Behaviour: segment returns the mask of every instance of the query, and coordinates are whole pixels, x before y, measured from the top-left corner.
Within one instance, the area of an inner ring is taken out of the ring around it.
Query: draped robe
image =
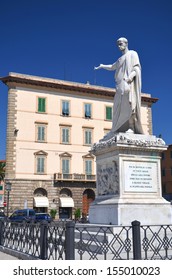
[[[143,134],[141,123],[141,116],[140,112],[141,104],[141,68],[138,55],[135,51],[129,50],[119,58],[113,65],[113,70],[116,70],[115,75],[116,89],[116,93],[114,98],[113,117],[113,121],[111,133],[122,132],[126,132],[129,128],[129,122],[130,118],[133,118],[134,129],[134,133],[139,134]],[[125,79],[130,77],[130,74],[135,70],[135,76],[129,85],[125,80]]]

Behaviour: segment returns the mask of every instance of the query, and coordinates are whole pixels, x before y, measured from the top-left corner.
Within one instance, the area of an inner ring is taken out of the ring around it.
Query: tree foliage
[[[5,166],[6,166],[5,162],[0,162],[0,180],[4,180],[5,174]]]
[[[50,211],[50,215],[54,220],[57,212],[57,210],[55,209],[51,209]]]

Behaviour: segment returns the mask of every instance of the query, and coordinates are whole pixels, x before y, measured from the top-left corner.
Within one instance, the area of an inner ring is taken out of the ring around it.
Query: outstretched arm
[[[94,67],[94,70],[104,69],[107,70],[112,71],[116,69],[116,63],[115,63],[111,65],[107,65],[101,64],[97,67]]]

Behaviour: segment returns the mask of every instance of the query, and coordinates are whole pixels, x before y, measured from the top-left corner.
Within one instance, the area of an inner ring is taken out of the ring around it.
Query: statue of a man
[[[125,132],[129,131],[138,134],[143,134],[141,123],[141,115],[140,111],[141,107],[141,66],[139,60],[138,54],[134,51],[128,49],[128,40],[125,38],[119,38],[117,41],[118,49],[122,52],[122,56],[114,63],[111,65],[107,65],[101,64],[97,67],[93,68],[96,70],[100,68],[112,71],[115,70],[116,94],[115,92],[113,111],[113,118],[112,129],[110,133],[111,138],[116,132]]]

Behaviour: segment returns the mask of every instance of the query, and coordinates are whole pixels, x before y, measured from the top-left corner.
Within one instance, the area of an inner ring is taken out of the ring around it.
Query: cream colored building
[[[29,207],[41,211],[50,211],[50,209],[57,209],[57,216],[64,217],[71,217],[76,208],[80,208],[85,215],[88,211],[89,203],[94,199],[96,190],[95,185],[96,178],[95,159],[89,152],[91,145],[100,139],[111,129],[112,123],[113,97],[114,99],[115,89],[87,84],[78,83],[59,80],[15,73],[11,73],[6,77],[0,78],[8,87],[8,106],[7,129],[6,168],[6,181],[12,182],[12,189],[10,193],[10,212],[17,208]],[[145,134],[152,134],[152,113],[151,106],[158,100],[147,94],[143,94],[141,111],[142,123]]]

